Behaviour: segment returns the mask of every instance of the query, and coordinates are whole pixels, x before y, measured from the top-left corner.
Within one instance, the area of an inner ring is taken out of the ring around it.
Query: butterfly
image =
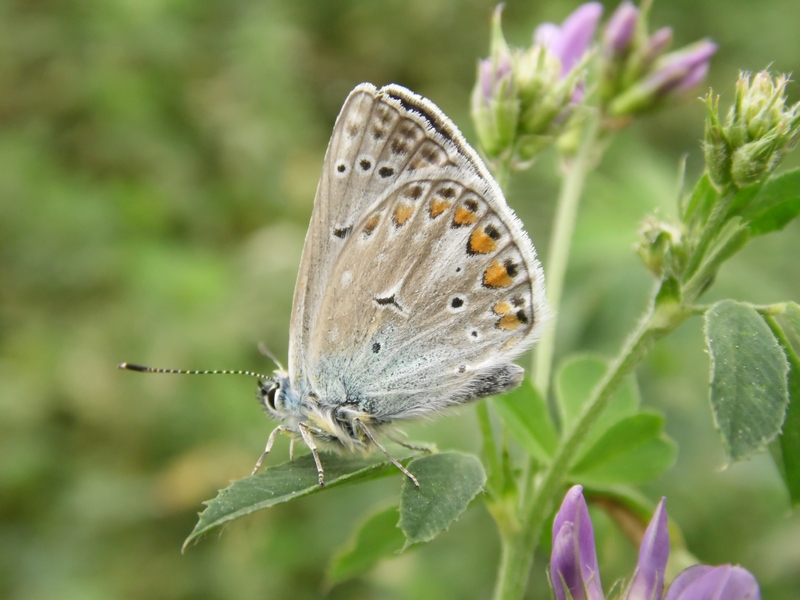
[[[455,125],[430,101],[398,85],[377,87],[365,82],[350,92],[337,119],[325,157],[295,288],[291,318],[288,368],[259,379],[259,398],[270,415],[281,423],[273,430],[253,472],[257,471],[280,432],[301,440],[312,450],[321,486],[325,476],[317,445],[341,451],[369,451],[377,447],[418,487],[417,479],[386,451],[378,438],[383,435],[402,445],[417,448],[394,438],[389,430],[397,422],[436,415],[448,408],[518,388],[525,372],[511,360],[530,347],[540,334],[546,313],[543,273],[530,239],[480,157],[465,140]]]

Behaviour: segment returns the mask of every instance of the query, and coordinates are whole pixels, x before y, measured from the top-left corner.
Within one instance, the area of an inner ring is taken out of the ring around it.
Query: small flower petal
[[[553,23],[546,22],[539,25],[535,28],[533,38],[535,44],[550,48],[559,42],[561,35],[561,30],[559,26]]]
[[[683,571],[675,580],[665,595],[664,600],[760,600],[761,596],[758,584],[754,576],[748,571],[739,566],[725,565],[714,567],[703,565],[696,565]]]
[[[566,600],[568,590],[572,600],[603,600],[603,596],[595,547],[593,530],[586,503],[583,497],[581,486],[573,486],[568,492],[554,520],[553,529],[553,547],[550,566],[552,583],[557,600]]]
[[[607,55],[621,55],[627,51],[633,38],[639,17],[639,10],[630,2],[626,0],[620,4],[610,18],[603,33],[603,41],[605,49]]]
[[[670,550],[667,513],[665,507],[665,498],[662,498],[649,524],[640,547],[636,570],[628,593],[627,600],[649,600],[661,598],[664,585],[664,575]]]
[[[663,27],[654,32],[647,42],[643,63],[650,64],[668,49],[672,43],[673,35],[672,27]]]
[[[566,18],[561,27],[561,35],[549,48],[561,59],[562,67],[562,75],[570,71],[579,61],[588,48],[592,40],[596,26],[603,12],[603,5],[597,2],[590,2],[580,6]]]
[[[647,84],[660,95],[664,95],[673,90],[687,89],[686,81],[695,85],[698,81],[698,69],[702,75],[702,66],[707,64],[710,59],[717,51],[717,45],[707,40],[703,40],[684,49],[664,56],[656,67],[656,71],[650,78]]]
[[[683,92],[695,87],[705,79],[709,70],[709,62],[707,61],[692,68],[686,75],[676,88],[675,88],[677,92]]]

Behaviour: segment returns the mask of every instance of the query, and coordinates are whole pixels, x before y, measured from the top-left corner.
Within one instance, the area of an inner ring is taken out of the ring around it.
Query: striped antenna
[[[244,375],[261,379],[271,379],[268,376],[250,371],[242,370],[190,370],[174,369],[156,368],[123,362],[118,365],[118,369],[150,373],[184,374],[191,375],[216,375],[221,374]]]

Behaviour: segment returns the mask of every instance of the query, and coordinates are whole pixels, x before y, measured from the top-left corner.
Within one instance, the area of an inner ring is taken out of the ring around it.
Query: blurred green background
[[[401,477],[321,494],[234,523],[180,555],[202,501],[249,472],[271,429],[248,378],[147,376],[115,370],[121,360],[167,367],[273,369],[255,348],[259,340],[285,358],[293,284],[321,163],[332,125],[347,92],[361,81],[400,83],[432,99],[473,139],[467,104],[478,58],[487,54],[492,2],[252,0],[5,0],[0,9],[0,596],[20,600],[134,598],[319,598],[325,563],[361,518],[396,499]],[[800,594],[800,517],[792,515],[775,469],[766,456],[726,469],[707,404],[707,362],[698,318],[659,344],[638,373],[645,403],[668,413],[667,432],[681,444],[678,463],[670,473],[643,490],[652,500],[667,495],[669,511],[683,528],[690,549],[706,563],[740,562],[759,577],[765,598],[796,599]],[[576,237],[560,324],[559,351],[615,352],[643,308],[651,280],[632,251],[638,223],[648,213],[673,214],[678,158],[688,152],[689,173],[697,176],[703,112],[701,102],[692,101],[635,124],[615,142],[598,173],[590,179]],[[653,9],[653,26],[673,25],[677,45],[708,35],[721,45],[709,78],[728,106],[738,69],[796,71],[800,65],[799,6],[792,0],[661,0]],[[498,557],[497,535],[483,506],[478,502],[448,534],[329,592],[329,598],[486,598],[490,593]],[[730,297],[763,303],[800,298],[800,223],[755,241],[725,268],[709,299]],[[552,156],[514,180],[509,197],[545,259],[557,181]],[[537,21],[561,21],[577,2],[508,1],[504,15],[508,40],[525,46]],[[479,445],[473,410],[467,409],[444,420],[410,427],[412,438],[474,451]],[[632,569],[636,552],[599,513],[595,519],[605,586]],[[545,560],[537,560],[530,597],[543,597]],[[281,440],[270,461],[284,462],[288,445]]]

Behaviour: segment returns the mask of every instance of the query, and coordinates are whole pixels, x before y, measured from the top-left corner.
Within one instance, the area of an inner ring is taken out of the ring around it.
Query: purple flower
[[[553,544],[550,567],[550,576],[557,600],[603,600],[603,596],[595,548],[593,529],[581,486],[573,486],[568,492],[554,520],[553,527]]]
[[[582,5],[567,17],[560,27],[551,23],[545,23],[538,26],[534,33],[534,43],[545,47],[561,60],[561,72],[562,76],[566,75],[580,60],[588,49],[594,35],[595,29],[603,11],[603,6],[596,2],[590,2]]]
[[[479,81],[484,100],[488,102],[494,98],[500,86],[508,87],[512,84],[510,78],[512,70],[512,66],[510,56],[506,55],[502,55],[496,59],[490,58],[484,59],[479,62]]]
[[[640,547],[637,565],[627,596],[627,600],[643,600],[660,599],[664,588],[664,576],[670,549],[668,527],[668,520],[665,505],[665,498],[662,498],[648,526]]]
[[[704,565],[695,565],[685,570],[676,577],[663,600],[761,600],[759,585],[753,575],[739,566],[725,565],[715,567]]]
[[[649,65],[665,52],[669,48],[672,43],[673,37],[673,32],[671,27],[663,27],[654,32],[647,41],[644,52],[643,63]]]
[[[644,84],[654,90],[656,94],[662,96],[674,91],[679,92],[685,91],[695,86],[703,80],[708,71],[710,59],[717,52],[717,45],[709,40],[703,40],[681,50],[663,56],[654,66],[654,72]]]
[[[603,600],[592,526],[581,486],[573,486],[568,492],[554,520],[553,529],[553,545],[550,567],[551,584],[557,600]],[[753,575],[741,567],[728,565],[717,566],[695,565],[682,572],[671,585],[663,600],[760,600],[759,586]],[[668,521],[664,498],[662,498],[646,530],[639,552],[638,562],[631,582],[623,594],[625,600],[658,600],[662,597],[666,566],[669,553]]]
[[[519,102],[517,96],[517,88],[513,57],[503,36],[500,22],[501,18],[502,6],[498,6],[493,15],[491,48],[489,57],[480,61],[478,65],[477,81],[472,93],[471,106],[477,132],[485,153],[490,157],[495,157],[513,144],[519,113]]]
[[[607,56],[623,55],[630,47],[636,28],[639,17],[639,10],[630,2],[626,1],[619,5],[608,21],[603,33],[603,45]]]

